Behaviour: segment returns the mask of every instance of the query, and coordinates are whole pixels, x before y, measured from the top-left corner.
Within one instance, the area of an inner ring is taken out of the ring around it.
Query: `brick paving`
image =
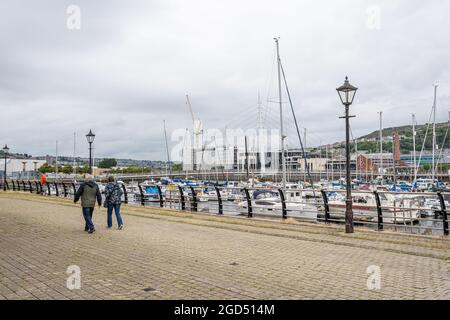
[[[310,225],[292,225],[254,219],[219,218],[198,214],[186,214],[147,208],[123,207],[123,216],[126,227],[123,231],[106,229],[106,214],[104,208],[96,208],[94,216],[97,232],[92,235],[86,235],[80,208],[63,199],[55,200],[38,196],[1,193],[0,201],[0,299],[450,299],[450,243],[448,239],[437,237],[422,237],[361,231],[352,236],[343,235],[342,228]],[[81,268],[81,289],[71,291],[65,286],[69,275],[65,272],[71,264]],[[366,283],[369,276],[366,271],[371,264],[381,267],[381,290],[369,290]]]

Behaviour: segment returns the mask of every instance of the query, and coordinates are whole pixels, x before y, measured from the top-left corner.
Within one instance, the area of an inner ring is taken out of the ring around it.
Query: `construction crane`
[[[192,156],[193,158],[193,163],[192,161],[193,166],[193,170],[196,170],[196,150],[200,150],[202,147],[202,143],[201,138],[203,134],[203,126],[201,120],[197,118],[198,119],[195,118],[188,94],[186,94],[186,103],[189,109],[192,118],[193,124],[194,143]]]

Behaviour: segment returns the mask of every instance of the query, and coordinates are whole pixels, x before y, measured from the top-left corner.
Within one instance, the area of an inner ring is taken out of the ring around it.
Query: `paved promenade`
[[[358,230],[355,235],[347,236],[340,227],[265,220],[221,217],[128,206],[123,207],[124,230],[106,230],[106,209],[97,207],[93,217],[97,232],[91,236],[85,233],[80,207],[67,199],[52,199],[35,195],[6,193],[0,192],[0,299],[450,299],[450,241],[439,237],[423,237]],[[72,265],[79,266],[81,271],[81,289],[69,290],[66,285],[67,268]],[[370,291],[366,283],[370,275],[366,269],[371,266],[379,267],[380,275],[374,283],[379,283],[379,289]]]

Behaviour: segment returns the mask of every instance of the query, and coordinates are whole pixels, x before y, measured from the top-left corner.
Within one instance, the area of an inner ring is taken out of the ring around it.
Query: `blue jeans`
[[[86,207],[87,208],[82,208],[83,215],[85,220],[85,229],[86,231],[95,229],[93,224],[92,219],[94,208]]]
[[[108,228],[111,228],[113,223],[112,222],[112,216],[113,208],[114,210],[118,225],[119,226],[123,225],[123,222],[120,213],[120,204],[109,204],[107,210],[107,222]]]

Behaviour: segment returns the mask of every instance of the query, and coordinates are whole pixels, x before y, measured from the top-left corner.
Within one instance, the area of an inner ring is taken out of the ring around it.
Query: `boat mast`
[[[380,122],[380,129],[379,133],[380,139],[380,168],[382,180],[383,180],[384,176],[383,173],[383,125],[382,120],[383,112],[379,112]]]
[[[412,121],[413,139],[413,152],[414,170],[414,181],[418,180],[417,179],[417,168],[416,149],[416,123],[415,114],[412,114]]]
[[[170,176],[172,174],[171,170],[170,161],[170,157],[168,145],[166,129],[165,120],[163,120],[164,133],[165,141],[167,156],[166,173],[167,176],[167,171],[169,168],[169,172]]]
[[[432,175],[433,185],[434,183],[436,173],[435,168],[435,160],[436,140],[436,113],[437,95],[437,91],[438,85],[434,85],[434,93],[433,112],[433,138],[432,157]]]
[[[284,143],[285,136],[284,135],[283,119],[282,100],[281,77],[281,63],[279,51],[279,38],[274,38],[276,45],[277,56],[278,72],[278,85],[279,97],[280,119],[280,138],[281,146],[282,168],[282,183],[283,189],[286,189],[286,170]]]
[[[73,173],[75,176],[77,172],[76,161],[76,133],[75,131],[73,135],[74,137],[73,154]],[[75,177],[74,178],[75,180]]]
[[[56,141],[55,160],[55,181],[58,181],[58,141]]]

